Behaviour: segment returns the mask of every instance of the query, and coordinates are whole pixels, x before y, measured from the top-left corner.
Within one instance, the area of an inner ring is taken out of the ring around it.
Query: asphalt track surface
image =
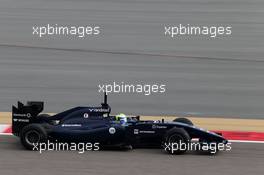
[[[231,152],[222,152],[215,156],[206,155],[194,152],[190,152],[184,155],[169,155],[158,149],[140,149],[128,151],[90,151],[80,154],[74,151],[65,151],[55,152],[53,151],[40,153],[33,151],[25,151],[20,144],[18,139],[11,136],[1,136],[0,148],[1,152],[0,161],[0,173],[7,175],[19,174],[24,175],[39,175],[54,174],[58,175],[85,174],[104,174],[108,175],[125,174],[142,174],[146,175],[175,174],[188,174],[219,175],[225,174],[254,175],[259,175],[263,174],[264,168],[263,164],[264,154],[264,149],[263,144],[243,143],[233,143]]]
[[[157,115],[191,114],[207,116],[216,116],[250,118],[263,118],[264,110],[264,89],[264,49],[263,37],[264,25],[263,1],[253,0],[254,1],[238,0],[226,1],[220,0],[209,2],[204,0],[194,1],[156,1],[148,0],[142,1],[120,0],[39,0],[1,0],[0,15],[0,111],[10,111],[12,105],[18,100],[44,100],[46,104],[45,111],[50,112],[58,112],[77,105],[100,104],[101,98],[97,93],[99,84],[113,83],[113,81],[137,84],[143,84],[162,83],[166,84],[166,93],[147,96],[140,94],[115,94],[110,96],[110,102],[114,113],[123,112],[128,114]],[[181,23],[196,25],[232,25],[232,36],[213,39],[206,37],[187,37],[171,39],[164,36],[164,25],[177,25]],[[32,26],[49,24],[66,25],[100,25],[102,29],[101,35],[82,39],[64,37],[60,36],[39,38],[32,35]]]

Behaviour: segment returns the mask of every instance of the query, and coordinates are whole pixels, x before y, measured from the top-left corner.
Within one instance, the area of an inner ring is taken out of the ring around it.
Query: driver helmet
[[[127,122],[127,116],[125,114],[121,113],[115,116],[116,121],[120,121],[121,124],[126,124]]]

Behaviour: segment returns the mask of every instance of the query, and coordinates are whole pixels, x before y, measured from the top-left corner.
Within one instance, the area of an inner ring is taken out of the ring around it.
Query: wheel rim
[[[177,134],[170,136],[168,141],[170,142],[168,143],[179,143],[180,141],[184,141],[183,137],[180,135]]]
[[[186,143],[183,136],[178,134],[173,134],[175,135],[171,135],[168,140],[169,144],[170,144],[170,148],[169,152],[172,154],[179,154],[184,153],[187,149],[187,148],[183,150],[179,148],[182,148],[180,144],[179,146],[180,142],[181,144],[185,144]],[[173,149],[176,147],[174,147],[175,145],[173,144],[177,144],[177,149]]]
[[[34,143],[38,143],[40,140],[40,136],[39,132],[38,132],[34,130],[30,131],[28,131],[25,135],[25,140],[28,144],[33,145]]]

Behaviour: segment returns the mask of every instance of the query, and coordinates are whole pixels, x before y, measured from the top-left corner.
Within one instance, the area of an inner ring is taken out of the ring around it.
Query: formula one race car
[[[199,144],[212,143],[226,145],[228,141],[220,135],[194,126],[192,122],[186,118],[178,118],[171,122],[166,122],[162,119],[161,121],[141,121],[139,116],[135,117],[127,117],[123,115],[119,116],[120,117],[110,115],[111,109],[107,102],[107,96],[105,93],[103,102],[100,107],[76,107],[54,115],[50,116],[46,114],[40,114],[43,109],[43,102],[29,102],[25,105],[19,101],[17,107],[13,106],[12,113],[12,129],[13,135],[20,137],[22,145],[27,149],[32,150],[35,143],[43,143],[48,141],[65,142],[80,142],[99,143],[101,148],[113,147],[126,148],[126,147],[133,148],[164,148],[167,152],[175,154],[180,154],[187,151],[187,147],[180,149],[174,149],[175,143],[183,143],[188,144],[195,137]]]

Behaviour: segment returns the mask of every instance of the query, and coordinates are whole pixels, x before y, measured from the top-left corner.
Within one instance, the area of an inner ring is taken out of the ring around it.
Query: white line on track
[[[243,140],[228,140],[229,142],[234,143],[264,143],[264,141],[257,141]]]
[[[0,133],[0,135],[14,135],[11,133]]]

